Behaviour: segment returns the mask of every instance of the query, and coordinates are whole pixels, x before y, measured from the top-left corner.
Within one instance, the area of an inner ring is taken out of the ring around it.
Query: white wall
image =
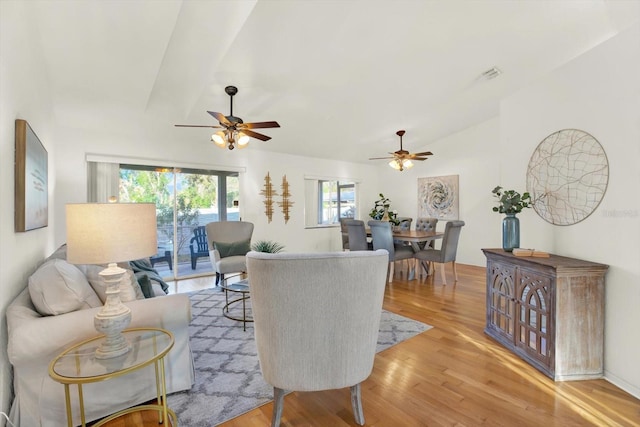
[[[250,146],[243,150],[222,150],[206,140],[194,140],[193,136],[187,137],[184,129],[172,130],[168,123],[169,132],[149,133],[132,136],[109,133],[101,134],[74,129],[60,129],[58,146],[59,160],[56,170],[56,213],[60,220],[55,227],[56,245],[65,241],[64,209],[66,203],[86,201],[86,165],[85,158],[87,153],[155,160],[158,165],[171,165],[199,167],[208,169],[227,168],[244,169],[240,176],[241,188],[240,206],[242,219],[255,223],[254,238],[275,240],[285,245],[287,251],[319,251],[342,250],[339,228],[304,229],[304,179],[306,175],[339,177],[362,181],[359,188],[360,196],[365,210],[372,204],[376,193],[378,179],[373,165],[333,161],[260,151]],[[270,224],[264,212],[263,198],[260,194],[268,172],[276,191],[280,195],[283,174],[287,177],[293,202],[288,223],[284,224],[284,217],[279,206],[274,202],[274,213]],[[252,142],[255,146],[261,142]]]
[[[7,328],[5,314],[6,308],[10,302],[22,289],[26,280],[40,260],[53,250],[53,226],[23,233],[14,233],[14,165],[15,119],[27,120],[48,151],[49,169],[49,206],[55,205],[53,178],[55,157],[54,138],[51,123],[51,106],[36,29],[29,26],[30,19],[25,12],[24,5],[17,2],[0,2],[0,16],[2,20],[0,27],[0,234],[0,359],[0,411],[8,413],[12,394],[11,367],[7,357]],[[51,208],[49,214],[49,225],[55,220]]]
[[[466,222],[461,235],[458,262],[476,265],[486,265],[480,247],[501,247],[501,216],[491,211],[494,201],[490,191],[497,185],[522,192],[526,190],[526,170],[531,154],[544,138],[555,131],[567,128],[582,129],[598,139],[608,156],[610,171],[608,190],[598,209],[584,221],[571,226],[554,226],[544,221],[531,208],[520,214],[522,247],[532,247],[562,255],[610,265],[606,278],[605,352],[605,374],[607,379],[640,398],[640,337],[636,329],[640,321],[640,200],[637,196],[640,185],[640,35],[640,26],[636,25],[505,99],[501,103],[500,116],[420,148],[434,151],[434,157],[410,170],[399,173],[386,166],[380,166],[381,189],[402,216],[417,216],[417,177],[459,174],[460,179],[460,218]]]
[[[452,175],[459,175],[459,219],[466,222],[461,234],[456,262],[484,267],[486,261],[480,248],[501,247],[501,217],[492,211],[493,202],[490,191],[497,185],[501,184],[500,165],[495,159],[499,156],[499,119],[495,118],[415,150],[430,150],[435,154],[423,162],[417,162],[413,168],[400,172],[396,171],[384,164],[379,168],[381,191],[390,199],[392,209],[398,210],[400,216],[409,216],[414,218],[418,217],[418,178]],[[446,221],[438,221],[437,229],[443,232]],[[522,217],[521,222],[525,223],[526,219]]]
[[[608,188],[604,198],[597,210],[585,220],[575,225],[562,227],[548,225],[538,218],[525,236],[534,247],[546,248],[563,255],[608,264],[610,268],[606,276],[605,369],[607,378],[636,396],[640,396],[640,337],[635,328],[640,324],[640,203],[637,196],[640,185],[640,36],[640,25],[636,25],[567,64],[544,78],[504,100],[501,106],[501,150],[510,161],[504,172],[506,181],[521,187],[529,157],[540,141],[553,132],[565,128],[581,129],[593,135],[603,147],[608,157],[610,171]]]

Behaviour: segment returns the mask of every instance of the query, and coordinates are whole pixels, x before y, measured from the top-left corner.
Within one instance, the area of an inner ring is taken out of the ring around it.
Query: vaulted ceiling
[[[146,129],[186,143],[208,142],[211,130],[174,128],[173,124],[217,124],[206,110],[229,114],[229,99],[223,87],[234,84],[240,91],[234,99],[234,114],[248,121],[278,120],[282,128],[263,131],[274,139],[264,142],[253,140],[250,148],[326,158],[339,158],[359,162],[398,149],[397,129],[406,129],[405,149],[430,149],[428,143],[497,115],[500,99],[639,21],[640,2],[633,0],[532,1],[390,0],[210,0],[129,0],[31,0],[33,26],[38,33],[51,86],[55,119],[60,125],[121,133]],[[496,65],[503,73],[493,80],[483,79],[480,74]]]

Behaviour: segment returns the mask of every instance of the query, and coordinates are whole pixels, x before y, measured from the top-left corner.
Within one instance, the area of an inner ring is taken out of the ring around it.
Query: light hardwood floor
[[[398,263],[393,283],[387,285],[384,309],[433,325],[432,329],[382,352],[376,356],[372,375],[363,383],[362,395],[366,425],[380,427],[426,426],[640,426],[640,401],[605,380],[554,382],[485,335],[483,331],[485,320],[485,268],[458,264],[459,281],[454,284],[451,269],[447,266],[447,285],[442,285],[439,274],[410,281]],[[281,426],[287,427],[318,426],[356,426],[351,409],[348,389],[309,393],[292,393],[286,396]],[[269,426],[272,408],[270,403],[220,425],[226,427]],[[200,278],[171,284],[171,292],[186,292],[211,286],[214,279]],[[145,413],[144,417],[134,416],[111,423],[110,427],[153,425],[153,413]]]

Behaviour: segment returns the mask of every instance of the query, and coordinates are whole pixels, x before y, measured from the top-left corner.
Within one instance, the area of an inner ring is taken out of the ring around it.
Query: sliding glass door
[[[175,279],[199,275],[213,274],[212,268],[208,255],[208,247],[203,227],[208,223],[216,221],[239,220],[238,200],[239,196],[239,181],[237,172],[233,172],[121,164],[120,169],[119,201],[124,202],[140,202],[155,203],[157,211],[158,243],[158,253],[150,259],[153,265],[165,278]]]

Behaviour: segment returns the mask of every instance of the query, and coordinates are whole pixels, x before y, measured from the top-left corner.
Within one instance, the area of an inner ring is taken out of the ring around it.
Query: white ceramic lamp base
[[[119,288],[121,280],[126,270],[119,267],[113,262],[107,268],[99,273],[104,280],[107,287],[106,293],[107,297],[104,305],[102,309],[94,318],[94,325],[97,331],[105,335],[105,340],[96,351],[95,357],[99,359],[108,359],[117,357],[127,353],[131,346],[121,332],[130,324],[131,318],[131,310],[125,305],[121,301],[119,297],[120,290]]]

